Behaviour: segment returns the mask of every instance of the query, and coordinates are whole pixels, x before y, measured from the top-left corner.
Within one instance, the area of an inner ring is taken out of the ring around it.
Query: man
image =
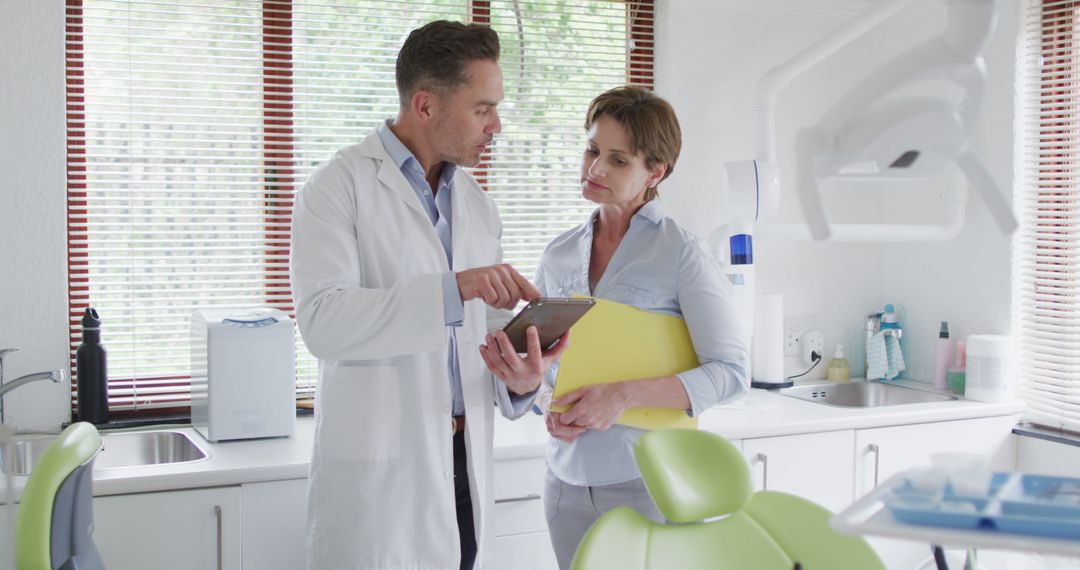
[[[566,342],[542,354],[534,329],[530,331],[529,355],[518,358],[503,332],[485,342],[489,319],[496,321],[520,300],[538,296],[536,289],[510,266],[501,264],[501,226],[494,203],[461,166],[474,166],[501,126],[496,107],[503,97],[498,35],[486,27],[438,20],[410,33],[398,56],[396,70],[400,115],[320,167],[296,197],[290,267],[299,328],[308,347],[321,363],[316,406],[316,433],[310,478],[308,567],[328,570],[363,568],[426,568],[451,570],[492,567],[489,558],[493,550],[491,464],[493,400],[509,418],[526,412],[543,375]],[[514,368],[497,380],[486,371],[480,350],[503,353]]]

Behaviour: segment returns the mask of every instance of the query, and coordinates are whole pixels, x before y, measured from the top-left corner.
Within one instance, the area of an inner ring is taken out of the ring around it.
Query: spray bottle
[[[951,340],[947,321],[942,321],[936,345],[936,353],[934,375],[934,388],[938,390],[948,390],[947,377],[949,368],[952,363],[953,345]]]

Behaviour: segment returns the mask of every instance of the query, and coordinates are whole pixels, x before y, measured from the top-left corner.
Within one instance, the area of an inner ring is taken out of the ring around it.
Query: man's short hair
[[[396,61],[396,83],[402,108],[407,107],[416,90],[430,90],[442,96],[451,92],[455,88],[468,82],[466,67],[471,61],[482,60],[498,61],[500,50],[499,38],[495,31],[484,25],[438,20],[412,31],[404,42]]]

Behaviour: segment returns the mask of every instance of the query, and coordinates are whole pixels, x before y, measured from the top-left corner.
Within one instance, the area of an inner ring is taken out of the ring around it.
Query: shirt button
[[[444,478],[448,480],[453,479],[454,475],[454,473],[453,472],[449,470],[445,470],[443,476],[444,474]]]

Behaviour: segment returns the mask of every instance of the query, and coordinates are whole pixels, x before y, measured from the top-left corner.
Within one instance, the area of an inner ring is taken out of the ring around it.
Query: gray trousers
[[[575,553],[583,537],[594,522],[604,513],[618,506],[627,506],[634,509],[651,520],[662,523],[666,522],[651,499],[641,478],[617,484],[602,486],[576,486],[561,481],[549,469],[546,473],[543,498],[550,537],[560,570],[569,570]]]

